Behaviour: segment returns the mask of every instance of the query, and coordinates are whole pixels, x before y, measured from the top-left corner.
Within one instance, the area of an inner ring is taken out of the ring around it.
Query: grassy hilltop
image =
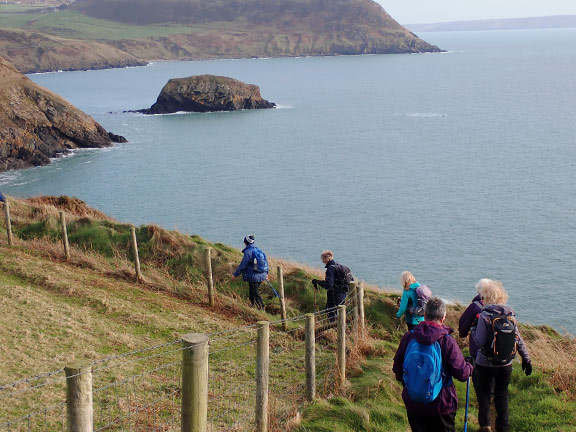
[[[0,5],[0,53],[24,72],[115,67],[142,64],[152,60],[172,60],[361,54],[436,52],[440,49],[427,43],[400,25],[377,3],[371,0],[165,0],[77,0],[59,8],[42,8],[36,3],[32,5]]]
[[[241,251],[218,243],[212,244],[195,235],[187,235],[152,225],[136,228],[144,278],[142,283],[134,282],[133,267],[129,257],[130,228],[73,198],[43,197],[11,201],[13,229],[17,238],[15,246],[8,247],[3,222],[0,231],[0,338],[1,354],[0,385],[60,367],[73,360],[93,360],[171,341],[188,332],[214,333],[240,328],[262,320],[278,320],[278,301],[266,287],[262,288],[267,309],[261,312],[247,306],[247,285],[231,278],[231,273],[241,258]],[[394,379],[391,371],[392,359],[405,325],[393,319],[397,296],[370,288],[366,294],[366,312],[370,336],[349,354],[348,386],[335,392],[326,380],[321,393],[324,397],[302,408],[286,426],[274,426],[270,430],[317,431],[406,431],[408,426],[400,395],[401,387]],[[573,359],[576,342],[547,327],[522,326],[522,332],[534,360],[535,372],[530,378],[523,375],[519,364],[515,365],[510,392],[511,430],[516,432],[557,431],[576,431],[576,370]],[[309,280],[322,274],[321,270],[272,258],[270,267],[275,271],[277,264],[284,269],[289,318],[313,311],[326,302],[321,292],[315,296]],[[213,270],[217,293],[215,307],[207,306],[204,252],[207,247],[213,248]],[[72,250],[71,261],[65,261],[60,243],[59,213],[65,211]],[[0,425],[5,419],[1,416],[22,414],[17,406],[0,394]],[[297,376],[286,371],[301,359],[287,357],[285,365],[277,371],[288,386]],[[450,309],[448,321],[453,328],[465,306],[456,305]],[[145,426],[160,412],[151,410],[136,430],[151,430]],[[472,395],[470,431],[476,431],[475,399]],[[229,365],[241,367],[242,355],[224,358]],[[457,383],[458,392],[464,407],[465,384]],[[280,352],[289,345],[274,345],[271,352]],[[457,415],[460,428],[463,422],[462,410]],[[326,352],[325,360],[331,361],[332,354]],[[467,341],[458,340],[463,348]],[[331,339],[331,329],[325,337]]]

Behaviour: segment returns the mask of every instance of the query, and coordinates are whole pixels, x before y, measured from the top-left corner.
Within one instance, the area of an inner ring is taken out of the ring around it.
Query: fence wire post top
[[[208,335],[200,333],[192,333],[182,336],[182,341],[186,343],[187,345],[192,346],[193,346],[206,343],[210,340],[209,339]]]
[[[67,378],[71,378],[70,377],[69,373],[74,371],[76,373],[74,374],[80,373],[84,373],[91,372],[92,370],[92,365],[90,362],[84,361],[72,361],[66,365],[64,370],[65,370]]]

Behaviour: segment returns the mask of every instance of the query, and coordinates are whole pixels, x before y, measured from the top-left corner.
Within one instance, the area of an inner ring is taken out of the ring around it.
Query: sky
[[[531,17],[555,15],[576,15],[576,0],[377,0],[395,20],[402,24],[430,23],[466,20]]]

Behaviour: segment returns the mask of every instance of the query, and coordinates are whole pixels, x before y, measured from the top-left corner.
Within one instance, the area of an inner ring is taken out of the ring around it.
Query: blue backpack
[[[430,403],[437,398],[446,380],[442,364],[441,348],[437,340],[433,345],[424,345],[412,339],[408,344],[405,354],[403,365],[403,378],[409,397],[415,402],[426,404]]]
[[[269,271],[269,265],[266,256],[263,251],[256,247],[254,247],[254,257],[253,268],[254,272],[261,273],[268,273]]]

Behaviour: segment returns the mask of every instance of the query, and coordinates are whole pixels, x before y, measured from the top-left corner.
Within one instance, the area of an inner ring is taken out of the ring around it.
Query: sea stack
[[[114,142],[126,142],[125,138],[108,132],[91,117],[50,91],[36,84],[20,73],[8,62],[0,56],[0,172],[10,170],[48,164],[52,158],[77,148],[97,148],[110,146]]]
[[[261,97],[259,86],[251,84],[247,84],[232,78],[212,75],[199,75],[183,78],[171,79],[163,88],[155,103],[148,109],[139,111],[146,114],[165,114],[179,112],[199,112],[230,111],[248,109],[257,109],[274,108],[275,104],[266,100]]]

